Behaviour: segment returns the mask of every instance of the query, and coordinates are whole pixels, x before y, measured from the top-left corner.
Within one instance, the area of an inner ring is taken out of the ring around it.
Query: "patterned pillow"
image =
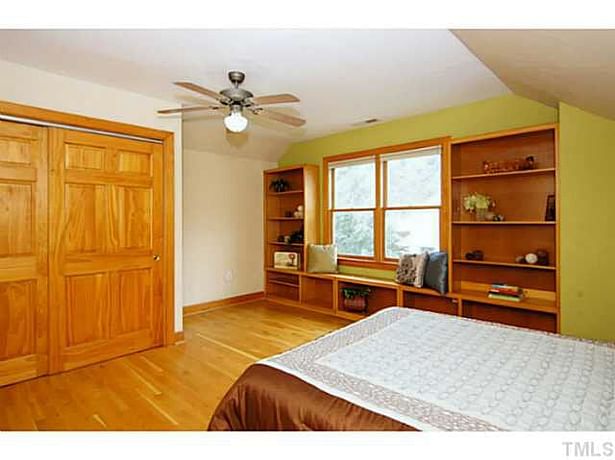
[[[420,289],[423,285],[424,277],[426,265],[429,257],[427,252],[420,254],[404,254],[400,256],[399,263],[396,273],[396,280],[398,283],[411,285]]]

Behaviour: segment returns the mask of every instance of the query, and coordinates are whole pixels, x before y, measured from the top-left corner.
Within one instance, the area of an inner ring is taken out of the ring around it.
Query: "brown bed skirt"
[[[218,406],[209,424],[208,431],[294,431],[301,430],[330,431],[350,430],[359,431],[416,431],[415,429],[402,423],[360,407],[337,397],[328,394],[294,376],[266,365],[254,364],[248,368],[232,386]]]

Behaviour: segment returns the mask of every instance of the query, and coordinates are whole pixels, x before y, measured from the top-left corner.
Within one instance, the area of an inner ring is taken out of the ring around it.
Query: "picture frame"
[[[291,252],[275,251],[274,254],[274,268],[284,269],[291,270],[298,270],[299,266],[300,256],[297,252]]]
[[[555,195],[550,193],[547,197],[546,207],[545,214],[545,221],[555,221],[556,219],[556,204]]]

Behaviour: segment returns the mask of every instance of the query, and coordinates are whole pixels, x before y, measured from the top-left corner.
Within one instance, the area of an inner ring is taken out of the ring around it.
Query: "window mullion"
[[[383,199],[382,192],[383,194],[382,179],[382,165],[379,154],[377,154],[375,160],[375,170],[376,200],[374,213],[373,217],[374,221],[374,257],[376,261],[383,261],[384,237],[384,229],[382,211]]]
[[[443,207],[440,205],[426,205],[424,206],[400,206],[384,207],[383,210],[386,211],[407,210],[419,210],[436,209],[440,209]]]
[[[335,176],[333,168],[328,170],[329,178],[329,183],[331,184],[329,192],[329,196],[327,197],[328,201],[328,205],[330,209],[335,209],[335,203],[334,199],[335,195]]]

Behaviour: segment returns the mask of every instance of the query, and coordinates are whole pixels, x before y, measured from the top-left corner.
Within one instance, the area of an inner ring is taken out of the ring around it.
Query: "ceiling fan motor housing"
[[[222,101],[219,101],[228,105],[236,103],[246,106],[251,104],[248,99],[253,97],[253,94],[249,91],[239,88],[230,88],[220,91],[220,94],[224,96],[228,102]]]
[[[245,79],[245,73],[238,71],[232,71],[227,74],[229,79],[233,85],[233,87],[220,91],[220,95],[224,96],[225,100],[219,101],[226,105],[234,105],[249,106],[253,104],[248,100],[254,96],[251,92],[238,87]]]
[[[229,80],[236,86],[240,85],[245,79],[245,73],[244,73],[240,71],[229,71],[228,76]]]

